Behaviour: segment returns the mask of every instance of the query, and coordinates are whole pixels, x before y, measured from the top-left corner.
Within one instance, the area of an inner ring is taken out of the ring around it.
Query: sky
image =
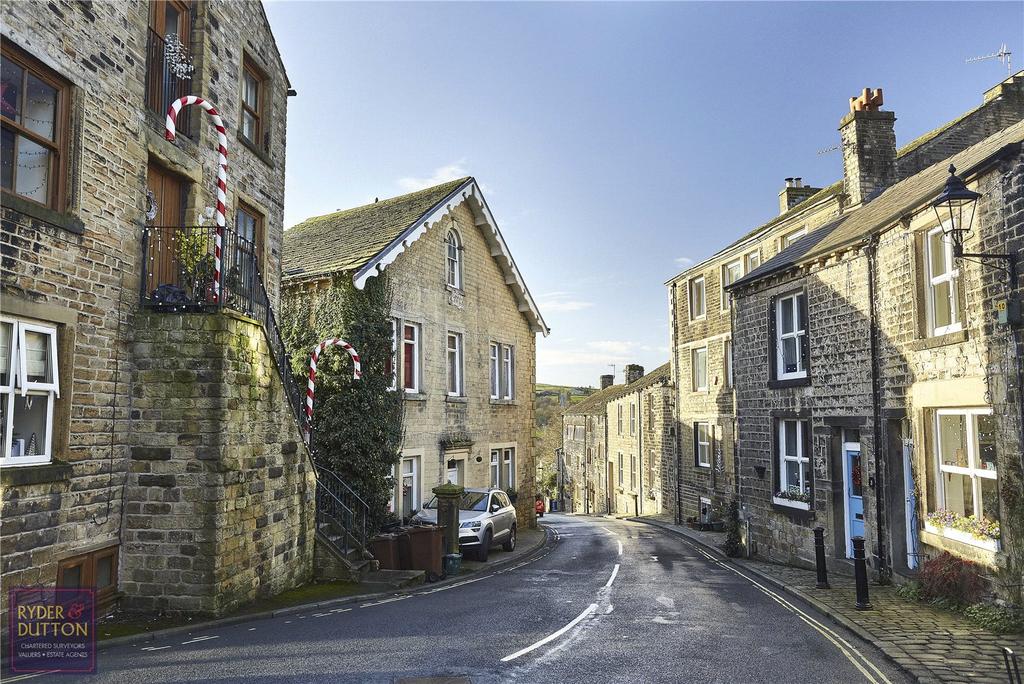
[[[296,96],[289,99],[285,225],[467,175],[476,177],[522,274],[552,332],[538,339],[537,382],[594,386],[614,363],[617,383],[627,362],[652,370],[669,359],[668,296],[664,281],[778,214],[778,195],[786,177],[801,176],[806,184],[822,187],[842,177],[840,152],[822,152],[838,143],[837,123],[864,87],[884,88],[884,109],[895,111],[898,146],[981,104],[983,92],[1007,76],[998,59],[966,64],[965,58],[994,53],[1006,42],[1018,70],[1024,62],[1024,3],[356,3],[274,0],[265,6]]]

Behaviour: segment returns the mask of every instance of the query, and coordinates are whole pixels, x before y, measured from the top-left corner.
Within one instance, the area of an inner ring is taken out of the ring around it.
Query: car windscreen
[[[487,510],[487,492],[467,492],[461,500],[459,508],[464,511],[476,511],[481,512]],[[426,509],[437,509],[437,500],[434,496],[424,507]]]

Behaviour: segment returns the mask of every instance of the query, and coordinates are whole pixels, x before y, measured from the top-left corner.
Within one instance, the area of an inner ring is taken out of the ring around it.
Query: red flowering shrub
[[[925,596],[933,600],[939,600],[958,605],[969,605],[978,602],[985,588],[985,584],[976,564],[956,557],[945,551],[939,556],[925,562],[922,566],[919,579]]]

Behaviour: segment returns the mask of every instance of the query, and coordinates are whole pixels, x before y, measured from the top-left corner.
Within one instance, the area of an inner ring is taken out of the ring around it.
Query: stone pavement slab
[[[882,650],[888,657],[922,682],[986,682],[1004,684],[1008,681],[1001,649],[1006,646],[1024,658],[1024,637],[1020,635],[996,635],[953,613],[922,603],[908,601],[898,596],[894,586],[871,585],[869,589],[872,610],[860,611],[855,609],[855,586],[852,578],[833,574],[829,575],[830,589],[817,589],[815,571],[754,560],[729,559],[732,563],[800,598]],[[667,529],[721,554],[720,547],[725,533],[699,532],[659,516],[634,519]]]

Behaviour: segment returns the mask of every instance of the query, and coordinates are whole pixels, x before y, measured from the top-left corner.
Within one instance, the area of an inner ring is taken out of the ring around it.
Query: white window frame
[[[624,455],[621,451],[617,453],[618,478],[618,485],[621,489],[624,485]]]
[[[802,301],[806,301],[804,291],[799,291],[777,298],[775,305],[776,329],[775,341],[776,351],[776,380],[783,380],[807,378],[807,369],[804,363],[803,352],[804,338],[807,334],[806,328],[800,328],[803,306]],[[797,370],[790,372],[785,372],[784,354],[784,339],[796,339],[796,352]],[[782,318],[783,303],[792,300],[793,302],[793,332],[783,333]],[[809,322],[805,319],[804,324]]]
[[[761,255],[759,250],[754,250],[754,251],[747,253],[744,258],[744,262],[746,269],[745,273],[749,273],[759,267],[761,262]]]
[[[636,405],[631,401],[629,405],[630,411],[629,422],[630,434],[632,436],[636,434]]]
[[[637,487],[636,486],[638,472],[637,463],[637,458],[635,454],[631,453],[630,456],[630,486],[631,490],[636,491]]]
[[[781,236],[780,239],[780,252],[788,247],[808,233],[808,229],[806,226]]]
[[[0,427],[4,432],[4,448],[0,456],[0,467],[16,467],[49,463],[53,456],[53,418],[54,406],[59,396],[59,386],[60,380],[58,362],[57,328],[51,325],[7,317],[0,317],[0,321],[11,325],[11,334],[8,365],[8,383],[0,387],[0,402],[4,403],[3,410],[4,422]],[[32,456],[12,456],[13,442],[14,413],[17,401],[32,402],[36,398],[43,398],[46,402],[46,414],[44,422],[42,440],[46,451]],[[48,371],[52,382],[28,382],[27,377],[27,358],[25,340],[25,332],[36,332],[46,336]]]
[[[502,399],[512,401],[515,397],[515,347],[512,345],[501,345],[501,361]]]
[[[407,456],[403,455],[399,465],[399,502],[401,502],[401,490],[404,486],[406,475],[404,471],[404,464],[409,461],[412,465],[412,487],[413,491],[412,502],[412,507],[410,511],[402,510],[403,515],[408,516],[412,510],[419,510],[421,505],[420,480],[419,455],[411,456]]]
[[[617,435],[623,435],[623,408],[620,402],[617,406]]]
[[[517,489],[517,481],[515,469],[516,461],[516,447],[504,447],[502,450],[502,460],[503,472],[505,476],[505,483],[503,489]]]
[[[695,462],[698,467],[711,468],[713,436],[712,427],[709,422],[694,422],[694,432]],[[701,447],[705,447],[704,452],[707,458],[702,458],[702,451]],[[703,428],[705,439],[701,440],[701,432]]]
[[[455,289],[461,290],[463,286],[462,244],[461,237],[455,229],[451,228],[446,235],[445,244],[445,258],[446,284]]]
[[[726,384],[729,388],[734,386],[733,351],[733,347],[731,338],[727,338],[724,342],[724,354],[725,376]]]
[[[786,465],[790,461],[798,464],[799,482],[795,483],[801,493],[811,493],[813,486],[813,482],[805,480],[804,464],[809,465],[809,454],[805,454],[805,445],[807,425],[807,419],[790,419],[778,419],[778,447],[779,489],[784,492],[789,492],[793,483],[789,483]],[[796,433],[795,454],[787,454],[785,445],[786,427],[789,422],[796,425]]]
[[[491,449],[490,452],[489,475],[490,479],[490,486],[493,488],[500,488],[501,464],[500,465],[501,453],[501,449]]]
[[[689,319],[692,321],[705,319],[707,310],[705,278],[702,274],[689,280],[688,285]],[[695,297],[696,288],[700,286],[701,314],[694,314]]]
[[[420,353],[422,328],[419,323],[408,321],[403,321],[402,326],[402,353],[401,357],[402,371],[402,384],[406,393],[415,394],[421,392],[420,381]],[[412,357],[412,386],[407,388],[407,370],[405,362],[405,350],[407,346],[412,346],[413,350]],[[407,327],[411,327],[414,331],[414,340],[406,340],[405,333]]]
[[[980,478],[998,480],[998,467],[994,470],[979,467],[977,416],[992,416],[992,409],[987,407],[977,408],[950,408],[936,409],[932,424],[933,436],[933,458],[937,497],[936,506],[944,508],[945,498],[945,481],[941,474],[946,473],[963,475],[970,478],[972,486],[972,497],[974,505],[973,513],[978,520],[983,516],[984,510]],[[966,437],[968,465],[966,467],[943,464],[941,460],[942,449],[940,423],[941,416],[951,416],[966,416],[967,433]]]
[[[725,288],[730,284],[742,278],[744,274],[744,259],[738,259],[722,265],[720,276],[720,299],[721,311],[728,311],[731,307],[731,296],[726,292]],[[730,273],[733,268],[736,268],[736,277],[729,279],[727,283],[727,273]]]
[[[464,380],[463,339],[462,332],[448,331],[446,338],[447,342],[446,357],[446,375],[447,395],[453,397],[460,397],[465,395]],[[452,387],[452,373],[454,369],[455,387]],[[454,360],[454,368],[452,366]]]
[[[708,369],[707,358],[708,346],[704,346],[691,348],[691,387],[692,391],[708,391]],[[703,384],[700,384],[697,371],[698,367],[698,357],[702,357],[704,372]]]
[[[490,374],[489,378],[490,384],[490,399],[495,400],[500,399],[500,345],[492,341],[489,346],[490,354]]]
[[[941,242],[943,246],[945,260],[949,269],[941,275],[935,276],[932,272],[932,236],[943,231],[943,227],[939,226],[928,231],[925,238],[925,247],[924,251],[926,282],[926,314],[929,336],[938,336],[961,331],[963,325],[960,314],[959,278],[960,274],[954,260],[951,241],[943,238]],[[950,324],[943,326],[935,326],[935,286],[949,282],[949,293],[951,316]]]

